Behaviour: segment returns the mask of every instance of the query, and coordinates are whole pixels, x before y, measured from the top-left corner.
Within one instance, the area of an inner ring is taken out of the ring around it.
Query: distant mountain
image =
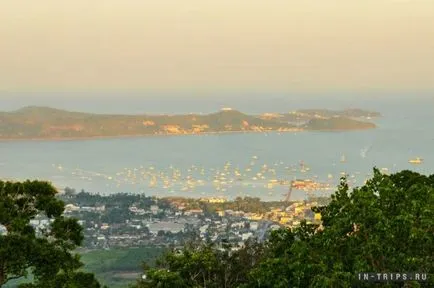
[[[77,138],[134,136],[159,135],[175,135],[232,132],[290,131],[311,130],[318,130],[318,127],[332,127],[331,131],[344,126],[346,130],[356,129],[373,125],[369,123],[343,118],[339,121],[333,120],[321,119],[303,126],[298,126],[287,121],[282,121],[281,117],[267,117],[248,115],[236,110],[227,109],[214,113],[205,115],[197,114],[175,115],[111,115],[74,112],[46,107],[31,106],[23,108],[13,112],[0,112],[0,139],[54,139]]]
[[[303,127],[304,129],[312,131],[312,130],[331,131],[359,130],[370,129],[377,127],[372,123],[355,120],[347,117],[333,117],[326,119],[312,119],[307,122]]]
[[[329,118],[331,117],[338,116],[352,118],[374,118],[381,117],[381,114],[378,112],[368,111],[360,109],[352,109],[338,110],[316,109],[304,109],[295,111],[297,113],[312,116]]]
[[[274,119],[283,122],[290,122],[300,124],[308,121],[312,119],[328,119],[334,117],[343,117],[350,118],[358,120],[369,120],[369,119],[381,117],[381,113],[357,109],[336,110],[318,109],[301,109],[303,110],[298,110],[288,113],[267,113],[260,116],[263,119]]]

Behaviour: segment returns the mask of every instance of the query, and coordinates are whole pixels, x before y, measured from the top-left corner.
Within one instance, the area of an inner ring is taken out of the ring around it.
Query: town
[[[64,193],[60,193],[59,197],[66,203],[65,210],[65,216],[77,218],[84,229],[85,238],[84,247],[88,249],[102,249],[150,246],[182,246],[189,241],[211,241],[218,244],[229,243],[236,249],[242,246],[247,239],[254,238],[259,241],[263,241],[271,230],[296,226],[304,219],[309,223],[320,223],[321,215],[312,211],[312,207],[326,205],[329,198],[320,198],[294,202],[279,201],[273,202],[263,202],[258,198],[237,198],[232,201],[222,198],[207,198],[195,199],[176,197],[160,199],[143,195],[121,193],[104,196],[83,191],[78,193],[70,188],[66,188]],[[31,221],[32,225],[39,229],[43,229],[50,222],[42,217]]]

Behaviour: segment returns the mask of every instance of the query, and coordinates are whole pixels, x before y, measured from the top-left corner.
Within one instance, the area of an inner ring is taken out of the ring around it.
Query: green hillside
[[[85,265],[85,270],[94,273],[97,279],[103,284],[111,288],[127,287],[129,283],[134,283],[140,276],[143,273],[142,264],[154,265],[156,259],[164,253],[164,248],[148,246],[150,247],[129,248],[121,249],[99,250],[91,251],[86,253],[82,253],[81,259]]]
[[[233,132],[289,131],[310,130],[320,130],[327,126],[332,130],[344,130],[374,128],[373,124],[353,120],[349,118],[341,118],[337,120],[333,118],[319,118],[311,119],[313,115],[306,117],[312,122],[302,128],[289,122],[285,117],[267,117],[248,115],[236,110],[224,110],[211,114],[157,115],[109,115],[74,112],[44,107],[31,106],[12,112],[0,112],[0,139],[53,139],[132,136],[163,135],[182,135],[208,133]]]
[[[340,130],[344,131],[345,130],[358,130],[371,129],[376,127],[376,125],[372,123],[355,120],[350,118],[342,117],[334,117],[327,119],[312,119],[303,127],[307,130],[314,130],[331,131]]]

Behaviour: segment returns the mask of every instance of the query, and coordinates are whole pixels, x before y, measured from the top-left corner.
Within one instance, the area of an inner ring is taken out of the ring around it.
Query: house
[[[272,230],[276,230],[280,229],[280,226],[276,224],[274,224],[269,227],[271,231]]]
[[[251,213],[245,213],[248,215],[245,215],[247,219],[252,220],[257,220],[255,221],[261,220],[263,219],[263,215],[259,214]]]
[[[42,221],[41,219],[39,225],[42,226],[48,226],[50,222],[50,220],[46,219],[42,219]],[[51,219],[51,222],[55,220],[53,220]]]
[[[292,217],[281,217],[280,219],[280,223],[283,224],[285,224],[292,220]]]
[[[155,215],[159,212],[159,207],[156,205],[151,205],[150,208],[151,213]]]
[[[258,229],[258,222],[250,222],[250,230],[255,231]]]
[[[202,209],[191,209],[186,211],[185,210],[184,215],[189,216],[193,215],[195,216],[200,215],[204,212],[203,211]]]
[[[66,205],[65,206],[65,212],[70,212],[77,211],[81,208],[80,207],[76,206],[73,204],[68,204]]]
[[[95,211],[98,212],[104,212],[105,210],[105,205],[103,205],[95,207]]]
[[[35,219],[31,219],[29,223],[30,223],[30,225],[35,227],[38,226],[39,226],[40,222],[40,221]]]
[[[7,230],[6,227],[0,224],[0,235],[6,235],[7,234]]]
[[[107,223],[103,223],[100,228],[101,230],[105,230],[109,228],[110,227]]]
[[[244,241],[252,237],[253,235],[253,233],[249,232],[245,233],[244,232],[241,236],[242,240]]]
[[[244,222],[235,222],[231,224],[231,228],[236,228],[241,229],[245,227],[245,226]]]
[[[216,211],[216,212],[218,216],[223,217],[225,216],[225,211],[219,210]]]
[[[210,225],[204,225],[200,227],[199,230],[201,234],[205,233],[207,230],[209,226]]]

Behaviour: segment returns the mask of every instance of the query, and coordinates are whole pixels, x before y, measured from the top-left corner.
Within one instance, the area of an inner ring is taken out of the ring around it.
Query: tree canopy
[[[146,271],[146,280],[140,281],[139,287],[289,287],[370,287],[378,285],[387,287],[434,287],[434,175],[426,176],[407,170],[390,175],[383,174],[375,168],[373,176],[364,186],[350,189],[344,177],[328,205],[314,208],[315,212],[321,213],[322,221],[321,225],[302,222],[300,226],[293,229],[281,229],[273,232],[261,248],[259,243],[255,250],[262,253],[253,253],[242,261],[236,256],[225,258],[221,255],[235,255],[250,251],[249,245],[235,253],[222,252],[209,246],[186,247],[180,255],[172,253],[165,256],[160,266]],[[428,282],[393,282],[380,284],[361,282],[356,276],[362,272],[386,273],[391,272],[420,272],[428,274]],[[242,277],[231,277],[231,282],[219,282],[223,275],[234,275],[240,270]]]
[[[75,219],[63,217],[64,203],[55,197],[58,191],[47,181],[27,181],[23,182],[6,182],[0,181],[0,225],[6,231],[0,235],[0,287],[9,281],[27,276],[31,274],[34,279],[33,283],[21,285],[21,287],[63,287],[67,288],[84,287],[101,287],[92,274],[77,271],[83,266],[78,255],[71,252],[83,242],[82,228]],[[35,228],[30,221],[39,217],[48,221],[46,227]]]
[[[245,283],[248,279],[250,269],[255,266],[263,252],[262,246],[258,243],[252,241],[246,243],[246,246],[238,250],[232,250],[230,245],[219,247],[211,243],[206,243],[199,245],[190,244],[184,247],[184,249],[167,253],[164,258],[157,262],[157,268],[150,269],[149,267],[145,267],[146,279],[137,284],[139,288],[162,287],[207,287],[211,288],[230,287],[235,287],[239,283]]]

